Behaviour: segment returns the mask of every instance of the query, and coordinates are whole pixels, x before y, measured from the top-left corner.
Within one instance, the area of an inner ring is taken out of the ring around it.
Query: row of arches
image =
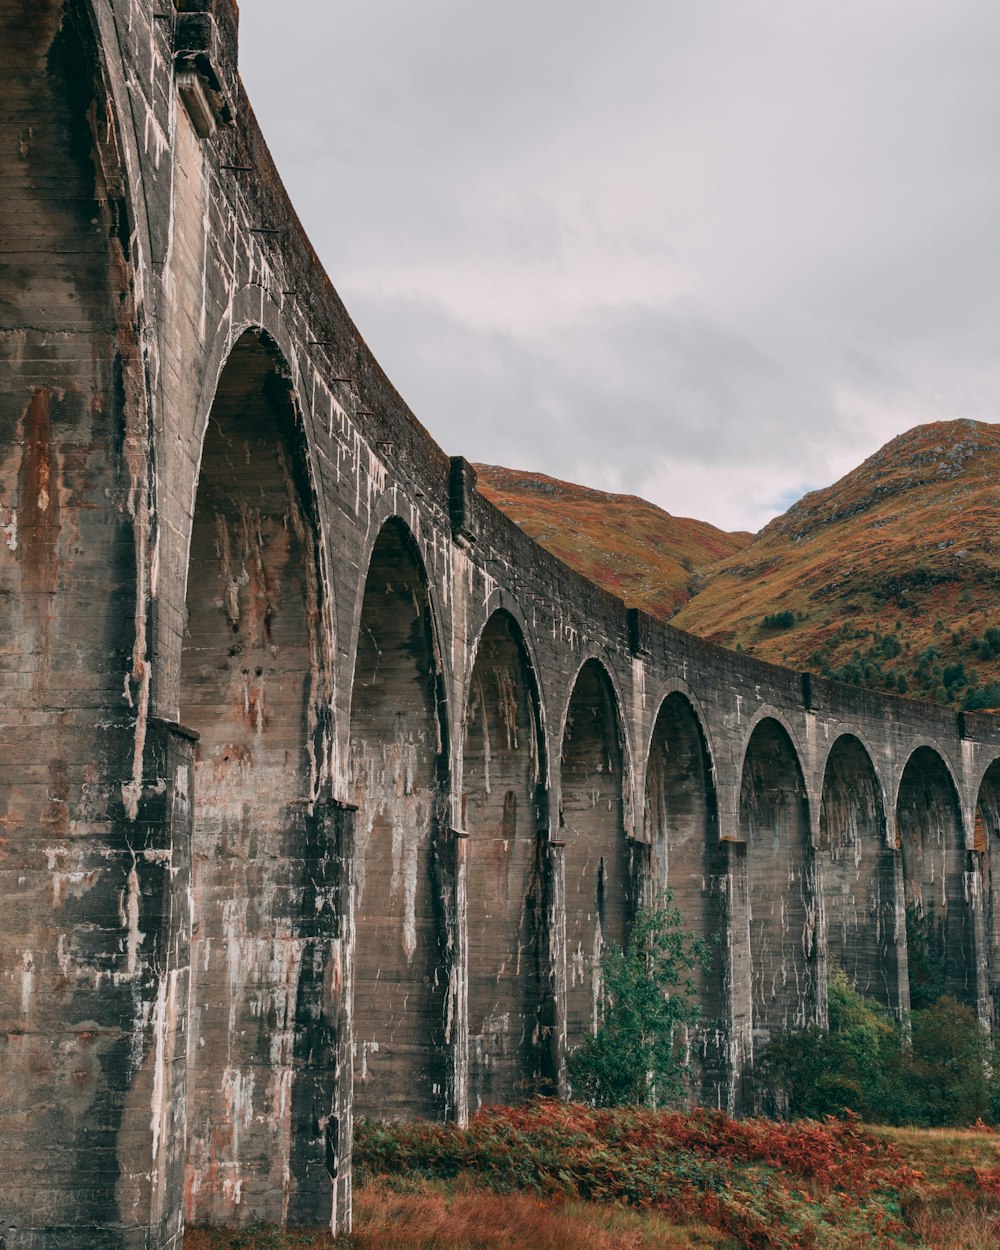
[[[669,886],[687,929],[708,940],[713,954],[699,987],[704,1024],[688,1040],[696,1057],[696,1097],[725,1104],[731,1100],[735,1033],[749,1031],[747,1054],[770,1033],[822,1020],[828,960],[838,962],[863,991],[903,1011],[914,988],[906,947],[907,914],[922,925],[948,992],[982,1007],[970,879],[981,880],[993,950],[1000,945],[1000,872],[994,887],[986,849],[1000,834],[1000,762],[987,773],[979,806],[979,852],[966,851],[957,795],[947,766],[929,746],[916,749],[902,773],[890,846],[881,782],[861,738],[844,733],[829,752],[815,830],[802,767],[788,731],[775,716],[759,720],[744,751],[735,827],[723,827],[707,731],[690,699],[675,690],[657,710],[644,771],[643,840],[630,836],[628,762],[619,703],[608,670],[595,658],[580,666],[558,732],[547,734],[540,692],[525,640],[510,612],[494,612],[479,638],[460,716],[461,749],[451,749],[443,673],[426,574],[416,544],[401,520],[389,519],[374,543],[364,580],[350,700],[349,807],[353,810],[348,892],[323,892],[317,861],[333,854],[317,831],[316,811],[330,795],[331,614],[309,464],[289,385],[268,342],[251,333],[237,343],[223,371],[205,437],[192,531],[179,701],[181,721],[199,734],[193,781],[188,1143],[188,1219],[225,1220],[236,1217],[243,1182],[280,1194],[297,1135],[316,1133],[323,1116],[295,1094],[303,1076],[333,1062],[317,1050],[315,1025],[333,991],[352,994],[354,1113],[378,1118],[439,1117],[560,1087],[560,1056],[598,1019],[602,947],[625,941],[636,905]],[[740,1024],[734,1004],[741,976],[749,998]],[[334,934],[346,942],[332,971],[327,956]],[[461,793],[452,795],[455,755],[461,760]],[[468,1054],[462,1074],[452,1060],[457,1048]],[[332,911],[349,912],[352,933]]]

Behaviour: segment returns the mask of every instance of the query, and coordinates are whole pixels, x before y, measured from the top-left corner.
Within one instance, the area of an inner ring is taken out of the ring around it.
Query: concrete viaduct
[[[735,1110],[744,1105],[755,1047],[774,1030],[824,1021],[827,972],[834,961],[895,1012],[909,1007],[906,908],[930,920],[949,990],[993,1025],[999,949],[991,861],[1000,827],[1000,734],[993,719],[860,691],[730,654],[629,609],[543,552],[478,493],[472,467],[437,448],[383,375],[322,270],[290,206],[236,75],[237,7],[229,0],[0,0],[0,422],[0,585],[5,626],[0,658],[0,1246],[7,1250],[180,1248],[187,1222],[348,1223],[353,1116],[453,1118],[539,1090],[566,1092],[564,1054],[595,1020],[601,942],[624,937],[635,904],[668,883],[690,929],[719,938],[701,993],[705,1024],[694,1038],[694,1096]]]

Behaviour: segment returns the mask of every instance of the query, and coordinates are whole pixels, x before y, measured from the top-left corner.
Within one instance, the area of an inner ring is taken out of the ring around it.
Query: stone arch
[[[981,1014],[989,1024],[995,1045],[1000,1038],[1000,757],[990,762],[984,771],[978,788],[974,820],[974,854],[980,874],[984,909],[987,987],[985,1003],[981,1004]]]
[[[205,356],[194,416],[193,440],[202,450],[220,380],[235,347],[246,335],[252,333],[269,343],[282,371],[290,378],[297,408],[303,409],[303,389],[296,344],[280,308],[268,289],[251,282],[236,289],[223,316],[209,337],[211,345]],[[199,482],[196,476],[191,483],[193,505]]]
[[[840,967],[861,992],[896,1010],[900,1009],[897,943],[902,941],[897,922],[895,854],[886,842],[886,818],[881,785],[869,751],[856,733],[840,733],[827,754],[820,801],[818,857],[821,864],[826,921],[827,951],[829,962]]]
[[[971,910],[966,899],[966,873],[969,868],[958,793],[951,771],[940,753],[928,744],[913,749],[900,776],[896,802],[896,837],[903,868],[911,1007],[919,1008],[944,992],[969,1005],[976,1005],[974,946]]]
[[[619,705],[608,669],[593,657],[580,667],[566,709],[561,746],[560,837],[565,843],[564,872],[567,976],[565,1030],[570,1047],[595,1026],[601,991],[600,958],[604,943],[610,940],[622,946],[626,940],[634,904],[632,844],[626,837],[624,792],[626,758]]]
[[[739,807],[740,832],[745,842],[750,922],[753,1027],[762,1042],[774,1032],[814,1024],[819,1012],[816,934],[816,891],[806,789],[799,757],[786,727],[773,716],[759,718],[746,745],[742,766]]]
[[[493,612],[480,636],[468,691],[463,748],[462,828],[470,834],[465,848],[470,1070],[469,1093],[472,1109],[487,1103],[515,1102],[544,1083],[551,1085],[548,1061],[551,1019],[542,1017],[546,1009],[545,851],[548,835],[545,744],[541,725],[537,685],[520,628],[508,611]]]
[[[162,476],[178,485],[174,488],[180,510],[177,524],[160,528],[158,557],[160,566],[158,609],[154,616],[154,648],[157,658],[152,695],[156,712],[172,719],[179,704],[181,632],[176,621],[183,615],[192,566],[190,556],[195,510],[201,483],[201,464],[223,373],[230,365],[236,347],[255,338],[266,346],[275,363],[275,371],[287,389],[296,420],[296,442],[299,468],[315,522],[317,557],[322,588],[323,626],[334,654],[337,642],[338,588],[325,537],[329,532],[327,495],[319,479],[307,385],[300,367],[300,355],[280,307],[264,288],[250,283],[236,290],[224,316],[211,335],[189,414],[178,416],[180,439],[161,441],[159,452]],[[329,743],[323,763],[324,773],[332,770],[333,742]],[[336,687],[338,673],[331,664],[328,679]],[[192,458],[189,448],[198,449]]]
[[[549,705],[558,707],[562,698],[558,729],[551,736],[554,742],[557,731],[560,742],[564,739],[574,690],[582,670],[589,664],[603,671],[618,727],[622,765],[623,822],[627,840],[635,837],[636,823],[634,788],[636,775],[636,760],[642,755],[642,727],[627,715],[621,676],[615,666],[613,654],[604,646],[591,641],[580,648],[568,689],[559,682],[559,693],[549,695]],[[551,780],[552,793],[555,797],[561,785],[560,769]],[[543,711],[546,705],[545,685],[540,682]],[[641,886],[641,876],[635,884]],[[636,735],[635,743],[632,737],[633,730]],[[557,800],[561,807],[561,794]]]
[[[371,551],[360,614],[351,702],[350,739],[350,782],[356,813],[356,950],[354,966],[355,1108],[358,1114],[384,1119],[413,1117],[442,1118],[449,1112],[450,1082],[445,1050],[445,1027],[449,996],[447,917],[454,850],[446,822],[448,751],[441,668],[425,568],[410,530],[397,518],[390,518],[379,531]]]
[[[548,744],[549,731],[548,712],[549,699],[545,687],[544,667],[539,657],[538,641],[517,599],[504,587],[497,585],[490,590],[481,618],[475,642],[472,647],[473,657],[478,653],[479,642],[483,633],[495,614],[502,613],[510,618],[514,629],[518,634],[531,682],[543,744],[546,748],[540,752],[540,763],[543,769],[541,779],[547,790],[552,784],[552,759]]]
[[[444,691],[450,687],[449,639],[446,629],[449,623],[448,589],[445,584],[439,585],[435,577],[435,559],[437,553],[433,540],[433,531],[426,533],[420,524],[419,514],[408,520],[400,509],[399,491],[394,487],[383,491],[368,509],[369,523],[357,560],[357,567],[366,572],[359,580],[353,600],[345,599],[341,614],[341,637],[344,641],[344,650],[349,652],[349,662],[345,667],[341,693],[347,697],[345,710],[349,721],[352,704],[358,648],[363,640],[363,616],[369,589],[368,575],[376,547],[385,540],[385,530],[392,529],[400,535],[418,570],[427,604],[429,639],[434,655],[435,670],[443,684],[439,704],[443,730],[450,743],[453,730],[452,719]]]
[[[335,883],[323,881],[331,850],[323,844],[322,785],[331,699],[330,646],[321,565],[321,546],[303,432],[281,358],[268,336],[249,330],[238,339],[222,371],[204,440],[192,529],[179,693],[180,717],[198,735],[193,778],[191,1011],[188,1056],[187,1219],[193,1222],[240,1222],[255,1214],[279,1220],[289,1213],[290,1176],[297,1201],[305,1203],[306,1179],[298,1173],[304,1143],[317,1136],[316,1119],[330,1113],[335,1039],[316,1018],[335,926]],[[319,1068],[319,1079],[304,1107],[297,1082],[310,1083]]]
[[[718,836],[718,818],[712,759],[702,721],[687,694],[674,690],[663,698],[652,730],[645,773],[644,824],[650,847],[651,885],[656,889],[668,888],[681,915],[683,928],[709,943],[712,965],[696,978],[702,1018],[689,1040],[695,1063],[693,1095],[713,1105],[725,1105],[727,1082],[726,1052],[723,1044],[725,1005],[721,936],[725,933],[725,888],[728,864]]]
[[[796,761],[797,766],[803,774],[803,784],[808,795],[808,789],[801,763],[804,754],[798,737],[784,711],[769,704],[764,704],[757,709],[744,730],[739,758],[740,762],[740,777],[742,778],[750,746],[758,728],[764,722],[772,722],[783,734]]]

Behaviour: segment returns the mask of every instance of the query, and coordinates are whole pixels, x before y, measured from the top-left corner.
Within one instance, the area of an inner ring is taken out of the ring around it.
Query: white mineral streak
[[[240,1142],[242,1130],[252,1126],[254,1115],[254,1073],[252,1068],[246,1073],[239,1067],[227,1066],[222,1074],[221,1083],[221,1091],[227,1122],[231,1129],[230,1155],[233,1161],[238,1161],[241,1155]]]
[[[542,779],[540,773],[539,732],[535,714],[529,709],[528,720],[529,746],[529,759],[532,784],[537,785]]]
[[[603,991],[602,965],[601,961],[603,949],[603,936],[600,916],[596,915],[593,936],[593,946],[590,964],[591,978],[591,1029],[595,1034],[599,1024]]]
[[[126,974],[130,978],[135,976],[137,968],[138,950],[145,935],[139,929],[139,884],[136,866],[134,862],[129,873],[123,911],[126,930]]]
[[[505,732],[507,751],[518,750],[518,705],[517,688],[513,673],[509,668],[497,666],[494,670],[498,689],[498,704],[499,720]]]
[[[492,791],[491,784],[491,774],[492,756],[488,708],[481,678],[477,673],[474,692],[475,712],[481,723],[483,758],[483,782],[485,794],[490,797]]]
[[[408,964],[416,952],[416,898],[420,852],[431,826],[432,814],[431,796],[416,786],[422,748],[400,712],[395,719],[393,741],[373,748],[362,739],[353,739],[351,746],[351,776],[359,811],[356,852],[357,907],[362,909],[365,893],[367,860],[376,824],[388,826],[390,837],[391,875],[388,908],[395,913],[402,912],[402,945]]]
[[[26,1017],[29,1013],[35,984],[34,963],[32,952],[26,950],[22,953],[21,970],[21,1011]]]
[[[163,1110],[164,1078],[165,1071],[164,1054],[167,1042],[166,1035],[166,1019],[167,977],[161,976],[159,980],[156,1004],[153,1017],[154,1063],[151,1104],[152,1160],[155,1166],[159,1157],[160,1135]]]
[[[575,987],[584,983],[585,979],[585,957],[583,952],[582,943],[578,941],[573,950],[569,952],[567,961],[570,975],[570,986]]]
[[[11,552],[16,552],[18,544],[17,517],[17,509],[0,509],[0,516],[6,515],[6,519],[0,522],[0,526],[5,536],[5,544]]]

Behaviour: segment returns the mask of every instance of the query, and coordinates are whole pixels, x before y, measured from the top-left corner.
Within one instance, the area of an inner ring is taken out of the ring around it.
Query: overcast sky
[[[311,0],[241,0],[241,70],[254,108],[306,230],[367,342],[413,410],[447,452],[645,496],[672,512],[753,531],[807,490],[832,482],[895,434],[919,422],[960,417],[1000,421],[1000,5],[989,0]]]

